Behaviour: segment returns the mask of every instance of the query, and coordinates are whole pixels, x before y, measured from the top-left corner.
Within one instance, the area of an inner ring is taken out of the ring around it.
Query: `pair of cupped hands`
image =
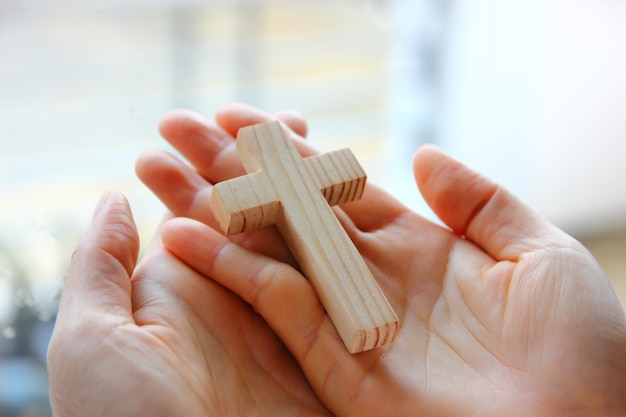
[[[304,157],[317,153],[305,140],[307,124],[296,112],[282,112],[272,115],[238,103],[218,110],[214,123],[192,112],[179,110],[166,114],[159,127],[163,137],[187,159],[187,163],[164,151],[146,151],[136,162],[137,175],[166,205],[170,213],[138,262],[139,239],[127,199],[117,192],[105,193],[94,214],[92,224],[75,250],[61,299],[48,359],[51,402],[55,416],[505,416],[618,415],[626,410],[626,317],[601,268],[583,246],[533,212],[508,191],[431,146],[423,146],[415,153],[413,170],[420,193],[446,226],[435,224],[406,208],[383,190],[368,183],[363,198],[334,210],[399,316],[400,328],[394,344],[355,355],[348,353],[308,281],[300,273],[279,235],[272,227],[227,238],[220,233],[207,205],[213,184],[245,173],[235,152],[235,137],[240,128],[278,118],[289,128],[296,146]]]

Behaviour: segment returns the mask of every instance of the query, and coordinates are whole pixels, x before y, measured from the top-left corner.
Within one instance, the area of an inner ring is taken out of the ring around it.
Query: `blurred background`
[[[0,0],[0,416],[50,416],[45,365],[46,348],[54,323],[57,302],[73,248],[87,226],[97,200],[106,189],[122,190],[131,202],[144,243],[153,232],[164,208],[135,177],[134,160],[145,148],[168,148],[155,129],[162,114],[171,108],[186,107],[210,117],[224,102],[243,101],[270,111],[298,109],[310,122],[310,140],[323,150],[351,147],[368,172],[370,181],[385,186],[403,202],[433,219],[415,188],[411,168],[412,154],[423,143],[433,143],[514,191],[541,214],[582,241],[598,258],[626,306],[626,3],[622,0],[318,0],[314,2],[301,0],[98,0]]]

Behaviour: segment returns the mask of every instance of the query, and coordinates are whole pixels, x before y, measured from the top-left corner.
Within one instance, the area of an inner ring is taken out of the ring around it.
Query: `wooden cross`
[[[245,127],[239,131],[236,143],[238,153],[245,169],[249,174],[216,184],[211,193],[210,207],[225,234],[230,235],[275,224],[305,275],[310,281],[350,353],[360,352],[393,342],[398,330],[398,319],[372,274],[329,205],[346,203],[361,198],[367,176],[350,150],[346,149],[307,158],[300,157],[285,128],[278,121]]]

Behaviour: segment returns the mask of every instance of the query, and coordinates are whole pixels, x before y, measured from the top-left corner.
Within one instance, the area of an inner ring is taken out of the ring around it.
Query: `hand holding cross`
[[[313,286],[340,336],[351,353],[361,352],[393,342],[398,330],[398,319],[372,274],[329,205],[346,203],[361,198],[367,177],[353,154],[347,149],[302,159],[280,122],[267,122],[242,129],[238,133],[236,147],[245,169],[250,174],[216,184],[211,194],[210,207],[226,236],[275,224],[302,270]]]

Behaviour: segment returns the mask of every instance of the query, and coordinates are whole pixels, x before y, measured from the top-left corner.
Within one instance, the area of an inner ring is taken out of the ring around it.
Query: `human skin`
[[[191,267],[227,287],[253,305],[292,352],[320,399],[337,415],[573,415],[584,412],[606,415],[623,411],[626,388],[625,329],[624,312],[599,266],[582,245],[538,216],[503,188],[474,172],[432,146],[419,149],[413,162],[416,182],[424,198],[447,227],[438,226],[412,212],[378,188],[369,186],[362,201],[343,206],[337,213],[401,318],[401,329],[395,345],[358,355],[348,355],[308,283],[290,266],[242,249],[200,223],[213,221],[200,217],[198,223],[180,218],[166,225],[163,235],[166,246]],[[233,136],[240,127],[267,120],[268,116],[244,107],[232,106],[217,114],[217,122]],[[173,144],[188,140],[183,129],[169,132],[167,127],[184,125],[189,119],[179,113],[166,120],[164,131]],[[213,165],[194,165],[210,183],[224,179],[212,172]],[[235,161],[228,177],[244,173]],[[172,201],[167,194],[158,194],[166,204]],[[257,243],[247,242],[253,251]]]
[[[118,192],[109,192],[103,198],[95,212],[91,226],[75,250],[61,298],[57,320],[48,353],[51,405],[55,416],[254,416],[331,416],[314,394],[293,357],[260,316],[237,296],[188,267],[162,246],[158,230],[138,265],[139,239],[128,202]]]
[[[300,275],[283,243],[272,228],[227,239],[215,230],[216,224],[207,208],[211,185],[244,173],[234,153],[234,137],[239,128],[276,117],[240,104],[223,107],[214,124],[192,113],[178,110],[167,115],[160,126],[163,136],[187,158],[191,166],[163,152],[150,151],[138,160],[137,173],[176,217],[163,225],[162,244],[157,238],[138,267],[125,260],[113,286],[118,296],[107,301],[107,310],[120,313],[112,318],[95,308],[109,276],[83,265],[72,270],[62,300],[60,322],[51,349],[51,377],[64,376],[53,392],[53,404],[82,404],[88,393],[65,388],[77,377],[78,381],[98,375],[105,383],[121,357],[90,354],[89,332],[108,318],[105,334],[120,334],[120,339],[107,338],[110,348],[127,358],[124,346],[141,344],[140,355],[118,367],[124,378],[112,377],[119,383],[110,398],[119,398],[126,391],[119,382],[139,371],[135,411],[153,402],[163,415],[297,415],[371,416],[410,416],[621,415],[626,409],[626,317],[600,267],[582,245],[538,216],[504,189],[431,146],[421,148],[414,157],[415,180],[423,196],[446,226],[437,225],[412,212],[380,189],[369,184],[362,200],[334,209],[400,317],[400,331],[395,344],[355,355],[348,354],[307,280]],[[304,155],[316,152],[299,137],[307,133],[304,121],[290,112],[277,115],[295,131],[294,139]],[[69,354],[72,363],[90,364],[78,370],[57,372]],[[154,359],[155,343],[140,344],[147,333],[167,349]],[[70,317],[70,300],[86,295],[73,312],[86,311],[83,318]],[[168,392],[158,392],[164,384],[151,384],[155,377],[170,382]],[[117,241],[118,252],[108,259],[130,259]],[[184,366],[167,367],[163,355]],[[182,413],[181,405],[195,404],[199,407]],[[119,402],[115,415],[123,415],[125,403]],[[118,208],[115,212],[129,219],[130,213]],[[85,242],[102,241],[88,233]],[[172,398],[187,393],[187,402]],[[196,375],[185,380],[186,370]]]

